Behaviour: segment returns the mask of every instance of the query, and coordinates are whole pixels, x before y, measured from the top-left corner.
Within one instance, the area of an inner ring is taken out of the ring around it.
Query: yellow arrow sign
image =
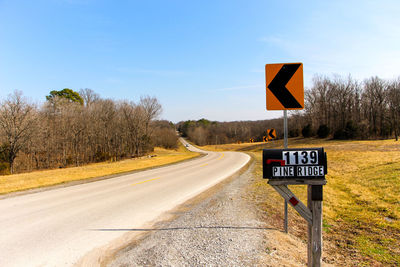
[[[274,129],[268,129],[267,132],[267,137],[269,140],[277,138],[276,137],[276,130]]]
[[[284,64],[266,64],[265,68],[266,78],[266,102],[267,110],[298,110],[304,108],[304,96],[303,73],[303,63],[286,63]]]

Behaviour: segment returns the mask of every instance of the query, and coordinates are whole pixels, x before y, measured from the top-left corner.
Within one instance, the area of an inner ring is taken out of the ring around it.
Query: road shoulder
[[[114,253],[113,257],[107,259],[102,265],[113,266],[213,266],[299,266],[306,265],[306,251],[302,241],[293,236],[282,233],[280,229],[272,227],[261,213],[253,199],[252,185],[256,179],[252,174],[253,162],[248,168],[237,175],[227,179],[196,197],[186,202],[167,214],[163,221],[142,229],[131,229],[138,235],[134,241]]]

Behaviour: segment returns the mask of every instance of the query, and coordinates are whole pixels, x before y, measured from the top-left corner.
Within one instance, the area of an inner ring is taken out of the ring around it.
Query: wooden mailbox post
[[[327,173],[327,158],[323,148],[297,148],[293,149],[263,149],[263,178],[269,179],[268,183],[308,222],[308,266],[316,267],[321,266],[322,246],[322,213],[323,187],[326,183],[325,176]],[[307,207],[300,201],[287,186],[290,185],[307,185]]]

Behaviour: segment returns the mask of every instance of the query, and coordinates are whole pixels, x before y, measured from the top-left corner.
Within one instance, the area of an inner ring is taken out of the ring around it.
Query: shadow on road
[[[119,228],[112,229],[108,228],[100,229],[88,229],[91,231],[164,231],[185,230],[206,229],[220,229],[241,230],[275,230],[282,231],[280,230],[275,228],[263,227],[245,227],[247,226],[242,227],[238,226],[239,227],[233,226],[196,226],[194,227],[182,227],[160,228],[125,228],[117,229]]]

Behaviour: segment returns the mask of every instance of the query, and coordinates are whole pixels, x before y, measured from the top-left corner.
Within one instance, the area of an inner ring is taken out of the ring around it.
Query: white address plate
[[[324,176],[324,166],[320,166],[316,165],[318,166],[273,166],[272,169],[272,176],[275,177],[295,177],[293,176],[303,177]]]
[[[285,165],[318,165],[318,151],[316,150],[302,150],[300,151],[283,151],[282,154],[282,160],[285,160]]]

